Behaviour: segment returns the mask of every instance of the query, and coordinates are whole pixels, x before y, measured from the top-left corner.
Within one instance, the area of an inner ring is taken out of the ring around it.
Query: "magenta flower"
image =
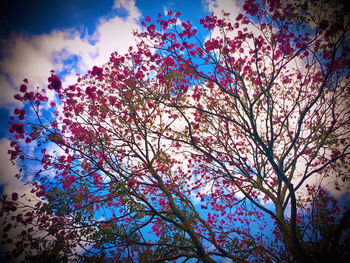
[[[19,134],[23,134],[24,132],[24,124],[18,123],[13,123],[10,128],[9,130],[11,134],[12,133],[17,132]]]
[[[62,86],[62,83],[60,79],[57,75],[51,75],[48,79],[49,83],[48,88],[51,90],[59,91]]]

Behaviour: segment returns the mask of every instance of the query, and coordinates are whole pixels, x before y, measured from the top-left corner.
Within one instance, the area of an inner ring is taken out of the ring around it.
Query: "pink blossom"
[[[18,123],[13,123],[10,128],[10,130],[9,128],[10,133],[14,133],[15,132],[19,134],[23,134],[24,132],[24,124]]]
[[[60,79],[57,75],[51,75],[48,79],[49,82],[48,89],[58,91],[61,89],[62,85],[62,83]]]

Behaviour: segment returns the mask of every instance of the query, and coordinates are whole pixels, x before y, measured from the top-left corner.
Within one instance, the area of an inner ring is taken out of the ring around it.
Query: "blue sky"
[[[209,14],[214,12],[220,15],[222,9],[228,10],[232,9],[233,14],[237,12],[235,0],[225,0],[216,2],[211,0],[183,0],[179,1],[145,0],[72,0],[68,1],[56,0],[44,1],[40,0],[26,1],[16,1],[6,0],[0,4],[0,143],[0,191],[7,193],[17,192],[21,195],[25,193],[30,195],[30,189],[28,185],[22,184],[14,177],[18,170],[18,166],[13,166],[9,161],[7,150],[12,136],[8,131],[8,122],[14,108],[23,106],[14,101],[13,96],[17,91],[24,78],[28,78],[33,87],[46,87],[51,68],[55,70],[63,81],[63,85],[67,86],[76,82],[76,73],[84,74],[95,65],[100,66],[108,61],[111,52],[125,53],[130,45],[135,44],[131,31],[139,28],[141,21],[147,16],[151,16],[152,22],[156,22],[159,13],[164,14],[169,10],[182,12],[181,20],[189,20],[200,31],[199,20]],[[30,178],[30,170],[36,170],[35,166],[24,169]],[[203,32],[202,37],[206,37]]]
[[[184,0],[169,1],[155,0],[72,0],[68,1],[54,0],[47,1],[39,0],[28,1],[22,0],[15,1],[5,0],[0,3],[0,161],[0,185],[7,187],[12,190],[18,187],[18,181],[12,177],[17,168],[12,166],[8,161],[7,149],[11,139],[8,129],[8,122],[14,108],[22,106],[12,99],[24,78],[28,78],[33,87],[47,87],[47,78],[50,74],[50,70],[54,69],[62,79],[64,86],[75,83],[77,73],[84,74],[95,65],[100,66],[108,61],[111,52],[125,53],[130,46],[135,44],[132,31],[140,27],[140,21],[149,15],[154,23],[157,19],[158,13],[164,14],[167,10],[180,11],[182,20],[190,20],[195,26],[199,26],[199,20],[208,14],[213,12],[220,15],[222,9],[229,10],[232,14],[237,12],[235,0],[194,0],[190,1]]]
[[[11,137],[8,131],[8,121],[14,108],[22,106],[13,100],[13,98],[24,78],[28,78],[33,87],[40,86],[47,86],[47,78],[50,74],[50,70],[54,69],[62,79],[65,87],[76,82],[76,73],[84,74],[95,65],[100,66],[108,61],[110,53],[114,51],[125,53],[130,45],[135,44],[131,31],[139,28],[141,20],[149,15],[154,23],[159,13],[163,14],[168,10],[178,11],[182,13],[181,20],[190,20],[193,25],[197,27],[199,35],[205,36],[199,25],[199,20],[212,12],[219,16],[222,9],[235,15],[239,10],[236,4],[236,0],[174,0],[170,1],[154,0],[21,0],[2,0],[0,4],[0,188],[7,192],[29,193],[30,189],[26,186],[18,183],[14,176],[18,168],[10,163],[7,150]]]
[[[50,70],[54,69],[62,79],[64,87],[76,83],[76,73],[84,74],[95,65],[100,66],[108,61],[111,52],[125,53],[131,45],[135,44],[132,34],[132,30],[140,28],[140,21],[149,15],[154,23],[157,19],[159,13],[164,14],[169,10],[182,12],[181,20],[190,20],[192,24],[198,28],[200,35],[199,19],[213,12],[220,16],[222,8],[232,13],[237,13],[236,0],[190,0],[176,0],[170,1],[152,0],[41,0],[1,0],[0,5],[0,192],[9,193],[13,192],[30,194],[30,186],[19,182],[14,176],[18,171],[19,167],[10,163],[7,151],[11,139],[8,122],[14,109],[23,106],[17,102],[13,98],[24,78],[29,78],[31,88],[48,86],[47,79],[50,74]],[[206,37],[203,32],[202,37]]]

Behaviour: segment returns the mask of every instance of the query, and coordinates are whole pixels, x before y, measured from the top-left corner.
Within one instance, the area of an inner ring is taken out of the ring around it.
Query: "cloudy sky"
[[[28,78],[32,87],[47,87],[47,78],[50,74],[50,70],[54,69],[61,78],[65,86],[76,82],[76,73],[84,74],[95,65],[100,66],[108,61],[109,56],[112,52],[125,53],[131,45],[135,44],[132,31],[140,28],[140,22],[148,15],[155,23],[159,13],[164,14],[169,10],[182,12],[181,20],[189,20],[197,29],[200,36],[205,37],[199,24],[200,19],[213,12],[217,15],[221,16],[221,10],[231,13],[234,17],[238,13],[241,0],[100,0],[0,0],[0,7],[0,189],[4,186],[18,187],[17,181],[13,178],[16,168],[9,163],[7,151],[10,135],[8,131],[8,121],[14,108],[20,106],[13,98],[24,78]]]
[[[25,0],[0,0],[0,7],[0,192],[9,193],[15,192],[30,195],[30,187],[19,182],[14,176],[18,171],[18,167],[10,163],[7,151],[12,136],[8,131],[9,126],[8,122],[14,109],[21,106],[13,98],[24,78],[28,78],[32,87],[47,87],[47,78],[53,68],[63,81],[64,86],[75,83],[77,73],[84,74],[94,66],[100,66],[107,62],[112,52],[125,53],[131,45],[135,44],[132,31],[140,28],[141,21],[148,15],[155,23],[159,13],[164,14],[169,10],[182,12],[181,20],[190,20],[200,33],[199,20],[212,12],[220,16],[223,9],[235,15],[238,11],[235,0],[165,0]]]
[[[169,10],[182,12],[181,20],[189,20],[197,29],[200,36],[205,37],[199,24],[200,19],[213,12],[220,17],[222,9],[230,13],[235,17],[239,11],[241,0],[109,0],[0,0],[0,168],[0,190],[5,184],[10,188],[19,185],[13,177],[16,169],[8,162],[7,146],[11,137],[8,131],[8,121],[14,108],[20,106],[13,98],[24,78],[28,78],[32,87],[47,87],[47,78],[53,68],[61,78],[65,86],[75,83],[77,73],[84,74],[95,65],[100,66],[108,61],[109,55],[113,52],[123,53],[127,51],[128,47],[135,44],[132,31],[140,28],[140,22],[148,15],[155,23],[159,13],[164,14]]]
[[[211,0],[174,0],[170,1],[154,0],[23,0],[0,0],[0,7],[0,192],[9,193],[15,192],[30,195],[30,187],[18,181],[14,176],[18,171],[18,167],[10,163],[7,152],[11,138],[8,122],[14,108],[21,106],[13,98],[24,78],[28,78],[32,87],[47,87],[47,78],[53,68],[63,81],[64,86],[75,83],[77,73],[84,74],[95,65],[100,66],[108,61],[109,55],[113,52],[123,53],[127,51],[128,47],[135,44],[132,31],[140,27],[140,22],[148,15],[155,23],[159,13],[164,14],[169,10],[180,11],[182,20],[190,20],[195,26],[199,26],[199,20],[208,14],[214,12],[220,15],[222,8],[236,14],[237,10],[234,0],[224,0],[215,2]]]
[[[8,131],[8,121],[15,107],[20,106],[13,98],[24,78],[28,78],[33,87],[42,87],[47,86],[47,78],[50,74],[50,70],[54,69],[63,81],[64,85],[75,83],[77,73],[84,74],[95,65],[100,66],[108,61],[109,55],[113,52],[123,53],[127,51],[128,47],[135,44],[132,31],[140,27],[140,21],[149,15],[155,23],[159,13],[164,14],[167,10],[180,11],[182,20],[190,20],[195,26],[199,26],[199,19],[204,17],[208,14],[214,12],[220,15],[222,8],[232,13],[237,13],[236,0],[223,0],[219,1],[207,0],[174,0],[170,1],[154,0],[58,0],[2,0],[0,4],[0,167],[0,185],[11,189],[19,183],[13,178],[16,168],[9,163],[7,151],[10,135]]]
[[[31,1],[13,0],[5,0],[1,2],[0,37],[0,91],[1,137],[6,136],[6,128],[9,111],[14,107],[12,98],[24,78],[28,78],[34,86],[47,85],[47,77],[51,69],[55,70],[66,83],[74,82],[76,73],[85,73],[95,65],[101,65],[107,61],[111,52],[116,50],[120,53],[126,52],[129,46],[135,44],[132,35],[132,30],[139,28],[140,21],[148,15],[156,21],[158,13],[163,13],[167,10],[181,11],[183,15],[181,19],[185,20],[190,19],[195,25],[205,15],[214,11],[220,13],[218,9],[235,9],[235,4],[233,0],[226,0],[216,3],[211,0],[178,1],[144,0],[135,1],[129,0],[79,0],[61,1],[57,0],[47,1],[35,0]]]
[[[157,19],[158,13],[164,14],[169,10],[182,12],[181,20],[189,20],[198,30],[199,35],[206,36],[200,31],[199,20],[212,12],[221,15],[221,9],[236,15],[239,10],[234,0],[93,0],[0,0],[0,190],[5,188],[9,192],[29,192],[27,186],[18,184],[18,180],[14,178],[17,168],[10,163],[7,151],[11,137],[8,131],[8,122],[13,109],[19,106],[13,98],[24,78],[28,78],[32,86],[47,87],[47,78],[50,74],[50,70],[54,69],[63,81],[64,87],[75,82],[77,73],[84,74],[95,65],[100,66],[107,62],[110,54],[115,51],[119,53],[125,53],[131,45],[135,44],[132,31],[141,27],[139,22],[149,15],[154,23]]]

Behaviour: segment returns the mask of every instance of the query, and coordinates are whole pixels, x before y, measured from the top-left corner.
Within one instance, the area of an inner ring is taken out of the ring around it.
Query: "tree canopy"
[[[48,79],[48,87],[34,90],[26,78],[15,98],[23,102],[23,109],[15,109],[10,131],[14,137],[9,151],[12,160],[23,165],[23,174],[29,165],[41,165],[34,175],[33,192],[39,201],[29,203],[16,193],[2,197],[1,215],[14,221],[6,225],[3,237],[14,244],[13,257],[23,253],[27,261],[43,262],[54,255],[61,262],[72,260],[90,262],[184,262],[195,259],[199,262],[319,262],[326,259],[345,260],[349,255],[350,209],[339,205],[332,193],[349,184],[350,166],[350,95],[349,16],[340,2],[311,0],[294,2],[273,0],[260,1],[246,0],[241,13],[235,18],[224,12],[221,18],[211,14],[200,21],[208,36],[199,36],[189,21],[180,21],[181,14],[171,11],[154,23],[146,16],[142,32],[135,32],[138,45],[123,56],[113,52],[104,67],[95,66],[86,75],[77,77],[77,84],[65,87],[54,71]],[[49,89],[55,92],[56,102],[50,101],[46,93]],[[9,233],[17,228],[20,239],[11,238]],[[326,189],[324,181],[333,183]],[[77,254],[77,249],[84,249],[84,253]],[[35,145],[34,150],[26,145]]]

